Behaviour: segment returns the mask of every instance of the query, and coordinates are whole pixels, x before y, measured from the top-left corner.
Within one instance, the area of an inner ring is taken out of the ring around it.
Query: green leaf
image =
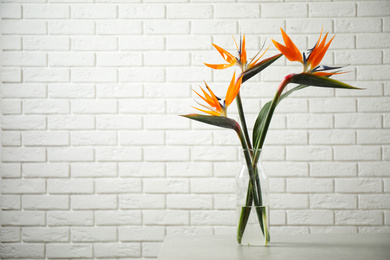
[[[299,74],[294,74],[291,78],[290,82],[293,83],[301,84],[320,87],[334,88],[349,89],[361,89],[350,85],[337,80],[332,79],[328,77],[320,76],[315,74],[309,73],[301,73]]]
[[[256,144],[260,141],[259,138],[261,137],[262,133],[268,112],[271,105],[272,101],[268,101],[262,108],[256,120],[253,131],[253,143],[256,147]],[[302,89],[308,87],[307,85],[299,85],[281,95],[276,105],[277,106],[283,99],[287,97],[294,92]]]
[[[184,117],[194,120],[204,123],[224,128],[232,129],[236,131],[236,132],[239,131],[240,126],[239,125],[235,120],[225,117],[221,116],[212,116],[196,114],[189,114],[187,115],[181,115]]]
[[[242,83],[243,83],[254,76],[259,73],[274,62],[282,56],[284,54],[277,54],[260,62],[255,66],[250,69],[245,71],[242,75],[243,76]]]

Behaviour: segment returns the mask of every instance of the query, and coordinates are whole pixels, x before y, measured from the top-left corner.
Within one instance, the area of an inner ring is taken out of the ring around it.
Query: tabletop
[[[160,260],[240,260],[244,259],[281,260],[313,260],[346,260],[350,259],[357,260],[390,260],[390,233],[386,234],[367,234],[359,233],[357,234],[275,234],[271,236],[271,242],[268,247],[241,246],[237,244],[234,236],[188,235],[174,235],[166,237],[158,258]]]

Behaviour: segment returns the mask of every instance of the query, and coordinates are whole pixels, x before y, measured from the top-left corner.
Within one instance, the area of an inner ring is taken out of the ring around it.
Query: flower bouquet
[[[322,30],[317,42],[313,48],[301,53],[287,34],[281,29],[284,45],[272,39],[273,44],[281,53],[265,59],[261,59],[267,51],[269,47],[264,51],[260,50],[252,59],[247,59],[245,35],[240,39],[239,46],[235,41],[239,56],[236,57],[224,49],[214,44],[213,45],[227,63],[221,64],[204,64],[213,69],[224,69],[236,65],[240,68],[238,76],[234,71],[224,99],[219,98],[205,82],[205,88],[200,88],[201,92],[193,91],[206,103],[194,108],[206,114],[188,114],[183,117],[219,127],[233,129],[237,134],[243,149],[243,155],[249,177],[247,185],[245,204],[240,210],[237,228],[237,242],[241,244],[251,212],[251,206],[255,207],[254,214],[256,215],[260,231],[258,235],[263,237],[263,244],[267,245],[270,240],[268,211],[263,209],[265,203],[263,199],[264,195],[261,188],[261,177],[258,169],[260,154],[275,110],[279,102],[294,92],[305,88],[309,86],[330,88],[357,89],[351,85],[329,78],[336,74],[345,73],[340,71],[341,67],[331,67],[319,65],[328,49],[334,37],[327,42],[328,32],[322,39]],[[265,69],[284,55],[290,62],[300,62],[303,66],[303,72],[286,75],[277,88],[274,98],[263,106],[260,111],[253,127],[252,139],[249,135],[240,93],[240,89],[245,82]],[[228,117],[227,110],[233,101],[236,100],[240,122]],[[291,83],[299,84],[284,93],[285,88]]]

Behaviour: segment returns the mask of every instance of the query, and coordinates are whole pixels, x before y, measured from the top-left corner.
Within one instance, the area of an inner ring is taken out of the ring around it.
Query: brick
[[[383,222],[382,212],[380,211],[371,211],[351,210],[339,210],[335,211],[335,224],[338,225],[381,225]]]
[[[45,224],[45,212],[41,211],[3,211],[2,214],[1,223],[2,225],[19,226],[23,225],[24,226],[44,226]]]
[[[389,144],[390,142],[390,129],[379,129],[377,130],[360,130],[358,131],[357,142],[359,144],[378,144],[376,145],[385,144]]]
[[[11,34],[32,35],[40,35],[47,34],[47,25],[46,21],[41,21],[21,20],[3,20],[2,23],[2,34]]]
[[[389,14],[390,10],[390,5],[388,2],[384,1],[372,1],[368,2],[364,2],[358,3],[358,16],[381,16],[381,15],[385,16]]]
[[[265,142],[267,144],[272,145],[277,144],[292,145],[296,144],[297,145],[307,144],[307,131],[303,130],[274,130],[267,133],[267,138]]]
[[[95,95],[95,90],[93,85],[91,84],[49,84],[48,87],[48,96],[51,98],[93,98]]]
[[[116,228],[112,227],[75,227],[70,229],[71,236],[70,237],[72,242],[101,242],[116,241],[117,236],[117,232]]]
[[[97,257],[139,257],[141,254],[141,247],[139,243],[95,243],[94,246],[94,255]]]
[[[390,106],[387,97],[379,97],[375,98],[375,99],[371,97],[372,98],[360,98],[358,104],[358,111],[361,112],[386,112],[390,111]]]
[[[390,67],[389,65],[384,65],[380,66],[366,66],[357,68],[357,79],[360,80],[386,80],[386,72],[389,71]]]
[[[359,165],[359,176],[370,177],[382,177],[380,176],[386,177],[390,176],[390,173],[388,169],[390,169],[390,163],[388,162],[360,162]]]
[[[92,257],[93,252],[92,245],[86,244],[63,244],[51,243],[46,245],[46,256],[50,258],[59,258],[63,257],[70,258],[75,258]]]
[[[119,111],[122,113],[128,113],[137,114],[142,113],[146,114],[150,113],[153,114],[157,114],[164,113],[165,111],[165,104],[164,100],[160,100],[150,99],[142,98],[144,99],[120,100],[119,103]]]
[[[140,67],[138,68],[134,68],[130,69],[126,68],[119,68],[118,72],[119,74],[119,82],[133,82],[131,83],[138,82],[160,82],[164,81],[165,77],[165,71],[163,68],[147,67],[149,68],[144,67]]]
[[[21,238],[20,232],[20,228],[12,227],[2,227],[1,231],[0,229],[0,234],[1,242],[20,242]]]
[[[96,87],[97,97],[104,98],[122,98],[141,97],[143,92],[143,88],[142,84],[136,84],[138,83],[130,84],[132,83],[128,84],[98,84]]]
[[[74,36],[76,37],[72,37],[72,44],[71,46],[73,50],[84,51],[105,51],[116,50],[118,45],[117,43],[117,39],[113,37],[97,36]]]
[[[94,184],[93,180],[85,179],[76,179],[78,180],[70,179],[50,179],[48,180],[47,181],[47,190],[49,194],[78,194],[93,193],[94,191]]]
[[[111,20],[103,21],[103,20],[97,22],[97,34],[102,35],[116,35],[141,34],[142,30],[142,24],[140,21],[134,20]]]
[[[37,4],[32,5],[23,5],[23,18],[32,19],[64,19],[69,18],[69,6],[67,5],[49,5],[45,4],[41,5],[39,4]]]
[[[122,145],[163,145],[165,141],[165,136],[163,132],[159,131],[130,131],[122,132],[124,131],[120,132],[119,133],[119,144]]]
[[[1,17],[2,19],[13,18],[13,19],[22,18],[22,16],[21,5],[15,4],[3,4],[2,6],[1,13]]]
[[[188,160],[190,156],[190,152],[188,148],[187,147],[173,146],[164,146],[158,147],[154,146],[150,146],[148,147],[144,147],[144,160],[147,161],[183,161]]]
[[[121,36],[119,39],[119,50],[123,50],[127,51],[129,50],[133,51],[140,50],[149,50],[147,51],[156,50],[163,50],[165,45],[165,40],[163,36],[162,36],[140,35],[138,36]]]
[[[35,99],[33,100],[24,100],[23,103],[23,109],[26,115],[27,114],[64,114],[69,113],[70,108],[69,103],[68,101],[62,100],[45,100]]]
[[[141,212],[133,209],[134,210],[108,211],[107,210],[101,211],[95,211],[95,219],[96,225],[140,225],[141,223]]]
[[[166,10],[166,15],[168,19],[203,19],[212,18],[213,16],[213,6],[211,5],[195,4],[197,5],[179,4],[175,4],[173,5],[167,5]]]
[[[27,36],[23,37],[23,46],[24,50],[33,51],[65,51],[70,49],[70,40],[68,37],[62,36],[55,36],[49,35],[51,36]]]
[[[308,195],[304,194],[271,194],[270,197],[270,206],[271,204],[273,209],[303,209],[308,208],[309,204],[309,200]]]
[[[321,31],[321,28],[324,28],[325,33],[326,32],[331,29],[327,29],[332,27],[332,21],[328,19],[326,21],[322,19],[310,18],[306,18],[308,19],[295,19],[287,20],[286,25],[286,32],[287,34],[294,33],[314,33],[318,35]]]
[[[78,114],[102,114],[117,113],[117,102],[114,100],[85,100],[79,99],[77,100],[72,100],[71,103],[71,109],[73,113]]]
[[[190,55],[189,53],[177,52],[172,51],[168,52],[152,51],[153,52],[148,52],[144,54],[145,64],[147,66],[172,66],[189,65],[190,63]]]
[[[289,129],[306,129],[331,128],[333,124],[333,122],[332,115],[325,115],[327,114],[322,115],[318,114],[314,115],[306,114],[292,114],[294,115],[289,115],[287,118],[287,125]]]
[[[310,208],[317,209],[356,209],[357,207],[357,196],[355,195],[337,194],[313,194],[311,195],[310,196]],[[337,191],[337,185],[336,187],[336,193]]]
[[[211,40],[210,36],[198,35],[200,36],[186,35],[171,35],[166,41],[166,45],[168,50],[196,50],[198,54],[199,50],[206,50],[210,49],[211,41]],[[195,65],[198,65],[202,63],[200,63],[195,63]]]
[[[382,192],[382,184],[381,180],[377,179],[372,179],[361,178],[357,179],[336,179],[335,182],[335,186],[336,192],[345,193],[373,193]]]
[[[127,4],[129,5],[124,4],[119,6],[119,18],[142,19],[146,19],[150,18],[154,19],[163,18],[165,17],[165,7],[164,5],[156,4],[149,4],[143,3],[145,4]]]
[[[1,110],[3,115],[14,115],[21,114],[22,112],[22,106],[20,101],[18,100],[9,100],[3,99],[1,105]]]
[[[75,69],[71,69],[71,76],[72,82],[89,83],[102,82],[115,82],[117,79],[117,72],[115,69],[109,68],[79,68]]]
[[[166,136],[167,144],[174,145],[182,144],[191,145],[197,145],[210,144],[211,146],[212,140],[212,133],[208,131],[187,131],[182,130],[178,131],[167,131]]]
[[[102,115],[98,115],[96,118],[96,128],[99,129],[115,129],[119,130],[134,129],[140,129],[142,126],[142,118],[138,115],[112,115],[108,116]]]
[[[377,32],[381,32],[382,22],[381,24],[381,19],[377,18],[378,19],[372,18],[349,18],[347,19],[335,19],[335,32],[338,33],[361,33],[370,32],[372,33]]]
[[[46,160],[46,152],[44,148],[15,148],[3,147],[2,152],[2,161],[7,162],[42,162]]]
[[[189,129],[190,127],[190,120],[189,120],[185,118],[179,117],[176,115],[148,115],[148,116],[144,118],[144,128],[148,130],[157,129],[161,130],[162,129],[166,130],[167,129],[175,129],[173,130],[182,129]]]
[[[45,228],[38,227],[40,228],[30,227],[26,227],[22,229],[22,238],[24,242],[67,242],[69,239],[69,233],[68,228],[59,228],[55,227]]]
[[[357,233],[357,231],[355,227],[336,227],[333,226],[329,227],[310,227],[310,232],[314,234],[322,234],[327,233],[338,234],[353,233]]]
[[[165,170],[165,164],[161,162],[162,163],[156,162],[132,162],[130,163],[120,163],[118,164],[119,168],[119,175],[122,177],[160,177],[164,176]]]
[[[310,165],[310,176],[321,177],[338,177],[342,176],[349,177],[356,176],[357,174],[357,167],[355,162],[311,162]]]
[[[117,207],[117,200],[116,195],[72,195],[71,198],[71,205],[72,209],[80,210],[82,209],[87,210],[106,209],[116,209]]]
[[[309,6],[309,16],[312,17],[352,17],[356,16],[356,12],[355,3],[310,3]]]
[[[359,65],[376,64],[380,64],[382,59],[382,54],[380,51],[368,50],[352,50],[348,51],[336,51],[334,52],[335,58],[335,63],[338,64],[344,64]]]
[[[99,147],[95,149],[96,151],[96,160],[99,161],[140,161],[142,158],[142,152],[141,148],[137,147]]]
[[[381,128],[381,116],[377,114],[371,113],[361,113],[357,114],[336,114],[335,117],[335,127],[338,128],[354,128],[352,129],[361,128]]]
[[[214,10],[214,14],[215,18],[221,19],[244,18],[259,18],[260,16],[260,5],[256,4],[249,4],[245,3],[247,4],[219,4],[215,5]],[[268,6],[270,5],[262,5],[262,10]],[[267,16],[262,13],[261,17],[265,17]]]
[[[4,51],[11,50],[15,50],[13,51],[20,50],[18,51],[22,50],[22,38],[18,36],[14,36],[10,35],[11,36],[2,36],[1,42],[2,46],[2,48]]]
[[[2,60],[1,62],[2,66],[20,66],[22,67],[27,66],[31,67],[32,66],[36,66],[45,67],[46,65],[46,54],[42,53],[20,52],[3,52],[2,55]]]
[[[219,19],[218,21],[210,20],[195,20],[191,22],[191,32],[194,34],[233,34],[237,33],[237,24],[235,21],[231,21],[226,19]],[[182,32],[185,33],[187,32]]]
[[[282,177],[287,176],[285,177],[300,176],[308,176],[309,170],[308,165],[307,163],[289,162],[264,162],[264,166],[266,171],[266,174],[273,177]]]
[[[80,52],[74,53],[70,53],[66,52],[68,53],[50,53],[48,56],[48,60],[49,66],[58,67],[77,67],[94,66],[95,64],[95,55],[92,53],[84,53]]]
[[[28,178],[59,178],[68,177],[69,175],[69,165],[65,163],[49,163],[51,164],[43,163],[24,163],[22,166],[22,173],[23,177]]]
[[[364,209],[382,209],[389,208],[390,200],[390,195],[388,194],[362,194],[364,195],[359,195],[359,208]]]
[[[354,145],[356,146],[338,146],[334,148],[334,156],[335,160],[341,160],[343,161],[348,160],[367,161],[372,160],[376,160],[380,159],[380,147],[376,146],[360,146]]]
[[[117,136],[115,132],[97,132],[85,131],[81,132],[79,131],[77,132],[72,132],[71,135],[71,144],[76,145],[95,145],[93,146],[100,145],[116,145],[116,142]]]
[[[384,48],[389,48],[390,44],[389,42],[390,36],[388,33],[367,33],[363,34],[360,34],[356,35],[356,48],[360,49],[371,48],[379,48],[377,49]]]
[[[103,19],[116,18],[117,16],[117,8],[115,5],[101,4],[87,5],[82,4],[78,5],[73,5],[71,8],[71,17],[77,19]]]
[[[152,178],[154,179],[144,179],[143,182],[143,191],[147,193],[185,193],[189,192],[189,182],[188,180],[178,179],[168,178],[170,179],[156,179]]]
[[[165,207],[165,197],[164,195],[156,194],[122,194],[124,195],[119,195],[119,208],[124,209],[161,209]]]
[[[0,245],[0,250],[2,258],[44,258],[45,253],[44,250],[44,244],[22,244],[10,243],[4,244],[4,243]]]
[[[102,179],[95,180],[95,185],[96,193],[116,193],[114,194],[121,193],[138,193],[142,191],[142,187],[141,180],[137,178],[138,179],[132,178],[108,179],[102,178]]]
[[[191,224],[196,225],[234,225],[235,221],[235,211],[217,210],[219,211],[202,211],[192,210],[190,216],[191,220]]]
[[[62,116],[49,116],[48,119],[48,128],[50,129],[63,130],[76,130],[89,129],[93,129],[95,124],[95,120],[93,116],[79,115],[70,115],[68,116],[64,115]]]
[[[21,177],[21,168],[20,163],[6,163],[2,162],[1,166],[0,164],[1,176],[4,178],[8,177],[12,178],[16,178]]]
[[[128,52],[123,52],[119,53],[98,53],[97,56],[97,66],[106,67],[116,67],[120,66],[122,67],[137,66],[141,66],[142,64],[142,54],[140,53]],[[148,65],[150,64],[146,64],[144,65]],[[144,59],[148,60],[147,58]],[[175,57],[170,57],[173,58]]]
[[[155,34],[169,35],[174,34],[188,34],[190,31],[190,22],[185,20],[161,20],[157,21],[149,20],[145,20],[143,25],[143,29],[144,33],[148,35]]]
[[[214,195],[213,198],[214,208],[217,209],[223,209],[228,210],[235,209],[236,207],[236,197],[235,195],[217,194],[219,195]],[[200,205],[198,209],[209,209],[212,208],[208,206],[208,202],[206,201]],[[207,194],[204,199],[205,201],[207,197]],[[197,195],[197,196],[201,197],[198,195]]]
[[[2,195],[1,198],[1,209],[4,210],[12,210],[21,209],[21,199],[19,195]]]
[[[71,176],[74,177],[81,177],[79,178],[88,177],[109,177],[116,176],[117,172],[117,167],[115,163],[72,163],[71,166]]]
[[[266,3],[261,5],[261,17],[274,18],[280,18],[301,17],[307,17],[307,4],[303,3]],[[309,15],[313,13],[312,8],[312,6],[310,6]]]
[[[69,209],[69,200],[68,196],[38,195],[24,195],[22,198],[22,203],[23,209],[38,210],[48,210],[53,209],[57,210],[64,209]]]
[[[235,179],[231,178],[195,178],[190,180],[190,188],[191,192],[196,193],[233,193],[235,190]]]
[[[190,216],[188,211],[180,210],[144,210],[142,213],[143,219],[143,223],[149,225],[187,225],[189,224]]]
[[[333,212],[330,210],[288,210],[287,213],[287,224],[292,225],[331,225],[334,223],[333,216]]]
[[[9,83],[20,83],[22,80],[22,74],[21,69],[17,68],[3,68],[1,72],[1,74],[2,82]]]
[[[48,161],[58,162],[65,161],[92,161],[94,158],[94,152],[92,148],[64,147],[60,147],[62,148],[48,148],[47,151],[48,155],[47,157]]]
[[[50,226],[89,226],[93,225],[94,222],[93,217],[93,212],[91,211],[48,211],[47,216],[47,224]]]
[[[300,193],[307,192],[316,192],[320,193],[327,192],[333,192],[333,180],[331,179],[317,178],[294,178],[292,179],[287,179],[287,192],[296,192]]]
[[[49,21],[49,34],[54,35],[91,35],[95,33],[95,22],[93,21],[83,20],[85,21],[79,20],[59,20],[57,21]]]
[[[288,160],[299,161],[315,161],[319,160],[322,161],[328,161],[332,159],[332,150],[330,147],[322,146],[303,146],[297,147],[299,146],[295,147],[287,147],[286,151],[287,153],[287,158]]]
[[[316,145],[333,144],[333,145],[340,144],[354,144],[356,139],[354,130],[310,130],[309,133],[309,143],[312,144]]]
[[[159,226],[153,227],[150,226],[146,227],[140,227],[134,226],[132,227],[120,227],[119,230],[119,240],[122,241],[130,241],[128,242],[135,241],[160,241],[164,239],[165,235],[165,231],[164,227],[157,227]]]
[[[26,82],[48,82],[46,83],[53,82],[68,82],[69,80],[69,70],[66,68],[26,68],[24,69],[23,70],[23,77]]]
[[[229,161],[234,160],[237,158],[237,154],[235,149],[231,149],[231,147],[224,147],[220,146],[218,147],[214,147],[196,146],[198,147],[193,147],[191,150],[191,156],[193,160],[198,161],[207,161],[211,159],[211,158],[215,161]]]

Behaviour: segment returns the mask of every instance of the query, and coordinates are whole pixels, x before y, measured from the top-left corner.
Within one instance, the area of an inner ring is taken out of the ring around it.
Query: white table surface
[[[390,260],[390,233],[387,234],[289,234],[283,235],[271,234],[271,242],[268,247],[255,247],[241,246],[236,243],[234,236],[211,236],[181,235],[166,236],[158,260],[240,260],[244,259],[275,260],[346,260]]]

